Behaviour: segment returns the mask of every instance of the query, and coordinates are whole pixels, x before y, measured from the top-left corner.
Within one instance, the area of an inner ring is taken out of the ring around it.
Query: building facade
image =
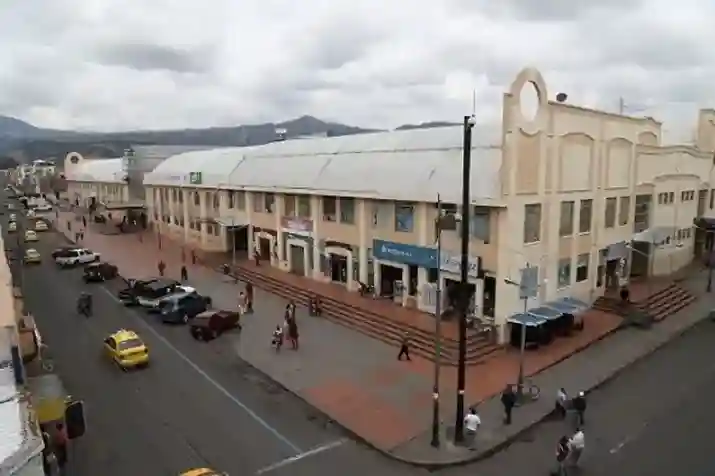
[[[700,110],[694,144],[663,145],[662,124],[651,118],[628,117],[551,101],[545,81],[536,69],[522,70],[503,97],[502,123],[494,126],[476,125],[472,131],[469,269],[475,314],[490,316],[501,326],[511,314],[563,296],[590,302],[634,276],[671,274],[690,262],[706,248],[709,220],[715,217],[712,181],[715,140],[715,110]],[[459,279],[462,163],[462,127],[440,128],[277,142],[262,146],[185,152],[165,159],[143,178],[148,217],[154,231],[205,251],[245,251],[280,269],[357,290],[361,283],[373,285],[378,293],[391,295],[401,304],[433,312],[435,281],[441,278],[446,302],[451,300],[450,283]],[[521,100],[524,89],[533,88],[539,101],[535,113],[528,115]],[[524,281],[531,290],[525,303],[515,282]],[[436,256],[437,222],[441,224],[442,256]],[[79,181],[71,185],[83,198],[88,191]],[[451,216],[455,220],[438,220],[438,216]]]

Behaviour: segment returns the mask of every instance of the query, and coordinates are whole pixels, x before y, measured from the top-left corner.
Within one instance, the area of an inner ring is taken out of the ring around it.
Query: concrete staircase
[[[672,283],[643,299],[625,305],[619,298],[603,296],[599,298],[594,302],[593,307],[598,310],[616,314],[626,318],[632,317],[634,312],[648,317],[650,321],[655,322],[661,321],[669,316],[674,314],[693,303],[697,298],[683,287],[675,283]]]
[[[391,345],[398,347],[405,332],[410,332],[411,354],[433,361],[435,355],[434,334],[423,329],[388,317],[362,307],[345,302],[329,295],[315,290],[309,290],[272,276],[259,268],[237,265],[230,274],[244,282],[249,282],[254,286],[268,292],[293,301],[298,305],[307,307],[310,296],[317,296],[321,303],[322,317],[358,332]],[[466,360],[468,365],[478,364],[491,354],[503,348],[491,342],[484,335],[468,330]],[[442,337],[441,358],[444,365],[453,366],[458,365],[458,341],[452,338]]]

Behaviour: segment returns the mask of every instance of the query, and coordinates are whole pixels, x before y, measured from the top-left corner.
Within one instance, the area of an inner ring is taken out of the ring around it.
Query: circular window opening
[[[522,88],[520,94],[520,105],[523,118],[528,121],[533,121],[537,115],[540,103],[539,93],[535,84],[531,82],[526,82]]]
[[[70,160],[72,164],[77,164],[79,160],[78,156],[75,155],[71,157]]]

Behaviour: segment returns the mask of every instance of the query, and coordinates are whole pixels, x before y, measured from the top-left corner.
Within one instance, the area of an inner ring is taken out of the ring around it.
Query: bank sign
[[[437,252],[436,248],[417,246],[375,239],[373,242],[373,256],[378,259],[403,264],[411,265],[429,269],[433,269],[437,268]],[[461,255],[452,253],[442,250],[439,262],[439,266],[442,271],[455,274],[459,274],[461,266]],[[472,277],[479,277],[479,271],[481,267],[481,258],[470,256],[468,263],[468,275]]]

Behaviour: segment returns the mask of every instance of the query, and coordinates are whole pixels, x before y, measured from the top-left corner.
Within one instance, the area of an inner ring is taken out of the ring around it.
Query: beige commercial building
[[[528,307],[564,297],[589,302],[635,275],[666,275],[688,264],[704,249],[709,218],[715,219],[713,187],[713,151],[715,147],[715,110],[700,110],[694,144],[663,145],[661,124],[653,119],[628,117],[552,101],[540,72],[528,68],[519,74],[503,98],[503,123],[488,127],[480,124],[473,128],[470,223],[470,280],[474,287],[474,313],[494,317],[498,325],[523,308],[518,286],[506,283],[528,275],[533,292]],[[144,176],[146,210],[154,231],[206,251],[252,250],[276,268],[357,290],[360,283],[368,283],[406,305],[434,311],[434,283],[439,273],[445,286],[459,279],[459,223],[442,231],[443,255],[437,259],[435,251],[438,196],[444,204],[444,213],[460,216],[463,127],[374,133],[340,137],[281,141],[262,146],[185,152],[168,158]],[[79,161],[66,169],[70,195],[80,198],[126,196],[118,161],[112,166]],[[536,113],[527,115],[521,103],[523,88],[535,88],[539,98]]]

